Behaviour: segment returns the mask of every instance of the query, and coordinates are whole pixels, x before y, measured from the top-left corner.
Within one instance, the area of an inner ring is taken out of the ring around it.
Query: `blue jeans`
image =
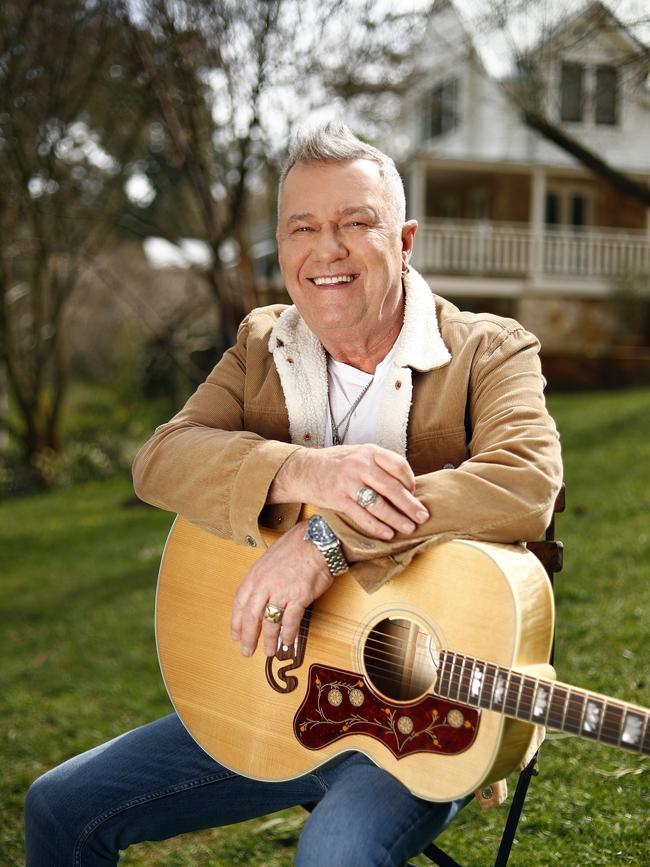
[[[298,867],[374,867],[378,865],[401,865],[442,831],[469,799],[435,804],[416,798],[400,783],[360,753],[347,753],[315,772],[287,782],[266,783],[243,778],[220,765],[199,749],[175,714],[122,735],[66,762],[36,780],[27,795],[25,808],[27,867],[97,867],[116,864],[120,851],[137,842],[164,839],[190,831],[235,823],[299,804],[316,804],[302,832],[296,857]]]

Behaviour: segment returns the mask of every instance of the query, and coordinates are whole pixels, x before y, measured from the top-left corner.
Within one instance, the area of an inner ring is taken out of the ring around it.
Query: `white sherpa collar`
[[[440,334],[434,297],[430,288],[420,274],[411,267],[403,279],[405,291],[405,307],[403,327],[399,337],[394,364],[401,367],[411,367],[421,372],[443,366],[451,361],[451,355]]]
[[[411,267],[408,274],[404,276],[405,300],[404,321],[393,363],[400,367],[410,366],[421,372],[445,365],[451,360],[451,355],[440,334],[434,297],[429,286],[418,272]],[[268,346],[271,353],[282,346],[300,353],[306,352],[310,356],[325,355],[320,342],[305,323],[293,304],[282,313],[271,332]]]
[[[434,297],[429,287],[420,275],[412,268],[404,278],[405,298],[404,321],[391,367],[399,381],[396,386],[390,376],[386,379],[379,421],[378,444],[402,454],[406,454],[406,435],[412,392],[411,368],[421,371],[427,371],[448,364],[452,357],[440,334]],[[271,332],[268,347],[274,358],[286,401],[292,442],[312,447],[322,447],[327,426],[327,363],[326,354],[319,340],[307,326],[295,306],[291,306],[282,313]]]

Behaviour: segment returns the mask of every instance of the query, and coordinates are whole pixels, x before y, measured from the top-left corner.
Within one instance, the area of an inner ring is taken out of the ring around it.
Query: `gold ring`
[[[270,603],[266,605],[263,616],[263,619],[269,622],[276,624],[281,623],[284,611],[284,609]]]

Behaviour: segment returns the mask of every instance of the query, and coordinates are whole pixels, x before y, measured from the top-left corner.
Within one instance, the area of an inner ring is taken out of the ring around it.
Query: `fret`
[[[492,710],[496,707],[499,711],[503,709],[507,686],[507,677],[503,669],[497,666],[495,669],[495,680],[491,705]]]
[[[465,657],[465,664],[461,676],[461,688],[462,700],[464,704],[471,704],[470,694],[474,667],[476,660],[469,657]]]
[[[471,673],[470,694],[468,698],[468,704],[477,707],[481,707],[481,698],[484,686],[485,678],[485,672],[486,664],[478,660],[474,660]]]
[[[563,729],[564,720],[568,695],[568,690],[562,686],[556,684],[552,684],[551,689],[551,693],[546,716],[545,724],[551,728],[559,730]]]
[[[492,706],[492,702],[495,683],[496,666],[494,664],[488,663],[485,667],[483,686],[481,692],[480,703],[481,707],[490,709]]]
[[[625,747],[629,749],[641,749],[644,719],[642,714],[635,710],[627,710],[624,716],[619,743],[620,747]]]
[[[509,675],[504,708],[504,712],[511,716],[516,716],[516,713],[519,700],[519,695],[523,678],[521,675],[513,671],[510,671]]]
[[[622,734],[624,709],[621,705],[606,701],[600,735],[600,740],[611,745],[618,745]]]
[[[581,723],[581,728],[580,733],[582,737],[598,740],[604,718],[603,709],[604,701],[599,697],[587,693],[585,697],[585,703]]]
[[[447,699],[452,697],[452,691],[454,687],[454,676],[458,661],[458,654],[453,651],[447,651],[447,657],[449,661],[448,672],[448,679],[446,695]]]
[[[601,707],[600,720],[597,735],[597,740],[601,740],[603,726],[605,719],[607,703],[607,699],[603,699],[601,703]]]
[[[570,688],[567,704],[565,718],[563,722],[563,730],[569,732],[576,734],[581,734],[581,726],[585,703],[585,695],[581,692],[577,692]]]
[[[460,701],[460,693],[462,681],[463,674],[466,662],[466,659],[463,655],[462,662],[458,679],[458,685],[456,695],[456,700]]]
[[[546,718],[549,711],[549,699],[553,685],[548,683],[537,680],[532,703],[530,720],[541,724],[546,723]]]
[[[437,687],[437,691],[439,695],[446,697],[449,695],[450,669],[451,664],[449,651],[443,651],[441,654],[441,663]]]
[[[650,713],[646,712],[645,717],[644,736],[642,742],[641,748],[641,752],[646,754],[650,754]]]
[[[517,709],[517,716],[520,720],[525,718],[530,720],[532,718],[533,698],[535,694],[537,681],[534,678],[525,676],[522,683],[522,687],[520,693],[520,698]]]

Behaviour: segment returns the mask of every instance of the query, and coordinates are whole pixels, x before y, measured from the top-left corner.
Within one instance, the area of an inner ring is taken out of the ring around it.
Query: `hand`
[[[256,562],[240,585],[233,600],[231,624],[231,637],[236,641],[241,641],[241,655],[250,656],[255,651],[261,631],[263,631],[264,650],[267,656],[273,656],[277,650],[280,633],[284,644],[290,646],[295,639],[306,608],[332,585],[333,578],[326,564],[323,554],[309,541],[304,540],[306,522],[301,522],[278,539]],[[284,609],[282,624],[274,624],[263,619],[264,608],[270,603]]]
[[[268,503],[302,502],[343,513],[357,524],[363,532],[372,537],[390,540],[396,531],[408,534],[414,532],[417,525],[425,522],[429,517],[428,510],[412,495],[415,488],[415,477],[407,461],[398,454],[375,445],[362,445],[338,446],[316,450],[299,449],[289,457],[276,476],[269,493]],[[366,510],[356,503],[357,491],[364,486],[371,488],[378,494],[377,502]]]

